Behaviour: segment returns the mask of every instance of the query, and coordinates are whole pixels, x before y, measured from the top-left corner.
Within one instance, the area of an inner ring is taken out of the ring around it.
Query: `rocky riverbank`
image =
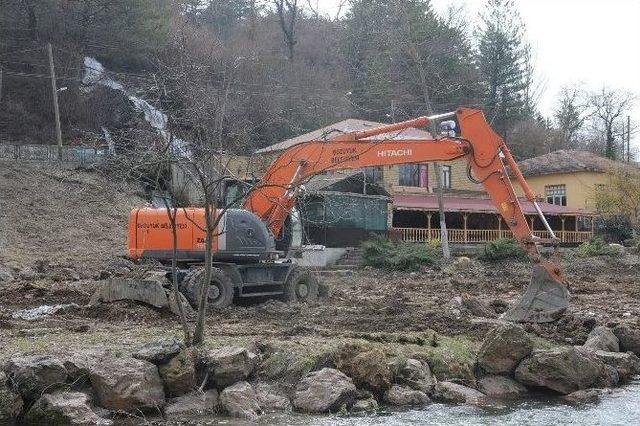
[[[541,348],[521,326],[505,322],[490,330],[477,350],[456,351],[452,342],[425,341],[408,352],[397,349],[399,345],[355,340],[324,348],[308,347],[306,351],[293,351],[274,342],[259,341],[243,346],[186,348],[175,338],[159,340],[141,346],[131,353],[117,353],[102,349],[91,349],[70,353],[13,356],[5,363],[0,374],[0,423],[105,425],[124,420],[135,423],[146,421],[168,423],[199,418],[228,417],[255,420],[268,412],[287,412],[356,415],[376,412],[382,407],[422,407],[434,401],[459,404],[488,405],[505,399],[524,398],[530,391],[554,393],[574,402],[592,400],[606,389],[622,385],[640,372],[640,329],[623,323],[612,330],[606,327],[595,327],[584,345]]]

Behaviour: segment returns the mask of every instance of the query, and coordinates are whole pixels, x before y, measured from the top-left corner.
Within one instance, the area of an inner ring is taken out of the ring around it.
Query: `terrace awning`
[[[450,212],[487,213],[498,214],[498,211],[491,200],[487,198],[478,198],[444,195],[444,201],[445,211]],[[393,205],[394,209],[401,210],[438,211],[438,205],[437,196],[433,194],[418,195],[414,194],[399,194],[393,196]],[[543,201],[538,203],[545,215],[558,216],[589,216],[593,215],[585,210],[550,204]],[[525,214],[530,215],[535,215],[536,211],[532,203],[525,199],[521,198],[519,200]]]

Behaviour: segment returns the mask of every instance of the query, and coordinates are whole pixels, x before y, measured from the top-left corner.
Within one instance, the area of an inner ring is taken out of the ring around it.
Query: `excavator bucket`
[[[516,305],[504,314],[503,318],[510,321],[519,322],[545,323],[555,321],[564,313],[568,306],[569,293],[565,285],[559,278],[555,277],[543,266],[539,264],[534,266],[531,281],[524,295]]]

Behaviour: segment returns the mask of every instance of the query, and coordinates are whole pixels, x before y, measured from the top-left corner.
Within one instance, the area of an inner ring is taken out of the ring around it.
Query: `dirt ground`
[[[86,278],[91,278],[91,274],[109,265],[113,258],[122,254],[126,238],[127,217],[131,209],[145,204],[142,191],[121,179],[109,178],[99,173],[68,167],[58,167],[52,164],[23,162],[0,162],[0,243],[0,263],[15,263],[19,266],[33,266],[36,259],[71,266]]]
[[[91,346],[107,346],[113,349],[127,351],[150,339],[180,333],[177,322],[171,314],[133,303],[123,302],[92,307],[85,306],[99,283],[100,272],[106,270],[116,275],[133,276],[154,265],[135,265],[123,258],[127,215],[130,208],[143,203],[136,191],[117,186],[92,173],[81,171],[52,171],[20,170],[14,167],[0,172],[0,193],[3,199],[1,266],[37,271],[33,274],[16,274],[14,281],[0,284],[0,360],[18,352],[56,352]],[[287,304],[274,300],[243,303],[209,315],[207,341],[219,344],[269,339],[306,345],[352,339],[416,345],[438,336],[463,338],[478,343],[495,323],[500,313],[523,293],[528,283],[532,265],[525,261],[483,262],[473,258],[470,263],[429,268],[417,273],[389,273],[367,268],[354,271],[350,276],[321,276],[330,294],[315,305]],[[531,333],[560,344],[581,344],[594,326],[638,319],[640,312],[640,257],[628,254],[614,258],[565,259],[565,270],[570,284],[571,308],[561,320],[551,324],[525,326]],[[12,313],[39,305],[78,304],[43,319],[32,321],[12,318]],[[61,266],[72,268],[61,273]]]

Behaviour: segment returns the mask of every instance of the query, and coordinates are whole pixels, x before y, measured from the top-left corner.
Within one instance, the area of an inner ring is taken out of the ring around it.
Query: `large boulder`
[[[336,369],[328,368],[323,368],[322,370],[309,373],[299,382],[295,390],[293,405],[299,411],[309,413],[325,413],[336,412],[342,407],[350,408],[355,401],[357,394],[356,386],[353,383],[352,379]]]
[[[429,402],[430,400],[426,393],[407,387],[398,385],[394,385],[384,393],[384,401],[390,405],[399,406],[414,406],[423,405]]]
[[[254,420],[262,413],[256,394],[253,388],[249,383],[242,381],[225,388],[220,395],[220,402],[221,406],[226,413],[232,417],[245,418],[245,419]]]
[[[613,391],[610,389],[602,389],[593,388],[589,389],[576,391],[564,396],[563,399],[568,402],[574,404],[580,404],[593,402],[597,402],[603,394],[611,393]]]
[[[47,424],[54,425],[87,426],[105,426],[114,424],[111,420],[105,419],[100,417],[91,409],[87,395],[79,392],[58,392],[60,393],[45,394],[35,402],[25,416],[26,424],[43,425]]]
[[[68,375],[67,382],[76,383],[88,382],[90,379],[90,371],[95,364],[100,363],[102,359],[113,356],[104,350],[98,350],[90,349],[88,350],[80,351],[71,353],[65,356],[60,356]]]
[[[196,316],[196,312],[182,293],[178,292],[179,303],[180,303],[183,311],[187,319],[194,319]],[[169,309],[174,315],[179,316],[180,314],[180,308],[176,299],[173,291],[167,291],[167,294],[169,305],[168,304]]]
[[[634,376],[640,374],[640,358],[632,352],[628,352],[624,353],[620,352],[595,351],[595,356],[609,366],[614,368],[617,372],[620,380],[629,380]]]
[[[164,384],[167,395],[172,396],[179,396],[191,392],[196,386],[196,352],[195,348],[189,348],[184,350],[174,357],[168,363],[159,366],[159,374]]]
[[[150,362],[156,364],[162,364],[167,362],[178,354],[185,347],[179,340],[174,337],[169,338],[163,339],[151,342],[145,344],[132,354],[134,358]]]
[[[336,367],[353,379],[354,383],[358,386],[367,388],[380,395],[386,390],[391,387],[393,380],[393,375],[386,358],[384,352],[379,349],[374,349],[360,352],[348,345],[342,349],[337,358]]]
[[[260,406],[264,411],[291,411],[291,403],[288,397],[279,392],[278,391],[275,386],[270,385],[266,383],[258,383],[255,388],[256,395]]]
[[[21,396],[16,391],[12,389],[8,382],[7,378],[4,372],[0,371],[0,424],[10,425],[14,423],[21,412],[23,407],[23,402]]]
[[[480,378],[478,381],[478,390],[487,396],[495,398],[515,398],[523,395],[527,393],[527,389],[521,384],[510,378],[505,376],[490,375]]]
[[[197,391],[169,400],[164,410],[165,417],[168,419],[181,419],[190,418],[207,415],[212,415],[217,411],[218,401],[219,399],[217,390],[211,389],[204,392]]]
[[[492,318],[496,316],[494,311],[490,307],[490,306],[479,299],[474,297],[467,294],[462,295],[462,305],[470,314],[474,316],[488,318]]]
[[[149,362],[132,358],[104,358],[102,362],[92,366],[90,373],[91,384],[96,393],[101,406],[110,410],[131,412],[140,410],[145,411],[157,409],[163,405],[165,401],[163,385],[156,366]]]
[[[35,355],[33,356],[24,356],[12,358],[7,364],[5,370],[9,379],[20,393],[27,400],[34,400],[40,397],[44,392],[53,392],[59,386],[64,384],[67,378],[67,372],[62,362],[59,358],[48,355]]]
[[[407,359],[406,361],[396,367],[395,379],[398,383],[420,391],[425,393],[428,395],[432,394],[435,388],[437,381],[433,375],[427,363],[416,359]]]
[[[613,329],[613,332],[618,339],[621,351],[631,351],[640,357],[640,329],[633,326],[630,324],[624,323],[617,326]]]
[[[611,352],[620,352],[619,343],[618,339],[611,329],[603,326],[599,326],[594,328],[589,334],[586,341],[583,346],[589,349]]]
[[[444,381],[437,384],[435,389],[434,398],[443,402],[466,403],[476,404],[482,401],[485,397],[485,395],[478,391],[460,384]]]
[[[226,347],[207,353],[206,356],[210,380],[214,380],[216,386],[220,389],[240,381],[246,380],[253,372],[258,362],[258,356],[244,348],[236,347]]]
[[[518,363],[532,352],[533,346],[531,339],[526,332],[521,326],[511,323],[506,323],[493,329],[487,334],[479,351],[478,356],[478,365],[486,372],[490,374],[509,374],[513,372]]]
[[[527,386],[547,388],[563,394],[567,394],[594,386],[612,386],[617,379],[617,373],[588,351],[581,351],[574,347],[565,347],[554,349],[537,351],[520,363],[515,371],[515,379]]]

